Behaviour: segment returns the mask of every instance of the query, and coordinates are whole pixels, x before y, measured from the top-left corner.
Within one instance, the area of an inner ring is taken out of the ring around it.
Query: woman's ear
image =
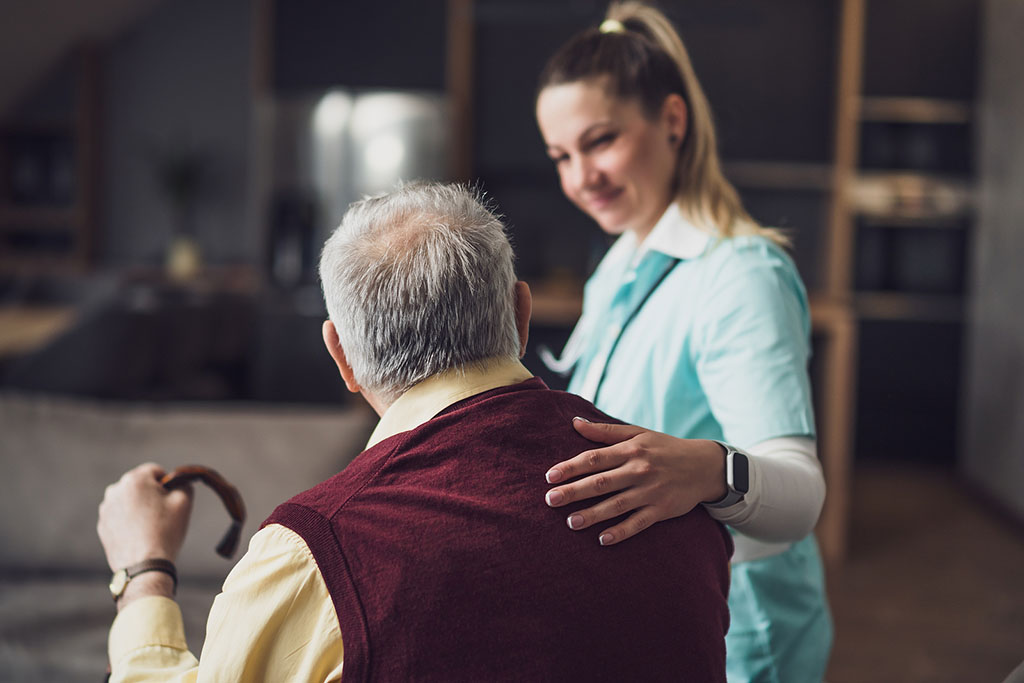
[[[684,140],[688,126],[688,107],[683,97],[677,93],[670,93],[665,99],[662,107],[661,120],[667,131],[669,143],[678,150]]]
[[[323,323],[322,330],[323,340],[328,351],[338,368],[341,376],[350,392],[356,393],[360,392],[361,388],[355,380],[353,371],[351,367],[348,363],[336,329],[332,321],[327,320]]]

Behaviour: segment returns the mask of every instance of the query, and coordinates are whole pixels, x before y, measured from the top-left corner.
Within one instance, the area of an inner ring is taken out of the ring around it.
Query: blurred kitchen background
[[[599,23],[605,4],[594,0],[384,0],[373,4],[314,0],[1,0],[0,5],[0,470],[5,486],[0,552],[0,666],[14,681],[93,680],[103,665],[105,630],[112,616],[93,519],[104,485],[138,462],[211,464],[239,486],[250,505],[249,535],[276,503],[338,470],[360,450],[375,418],[347,393],[319,339],[323,310],[315,270],[320,245],[353,199],[414,177],[480,182],[510,223],[521,276],[534,288],[536,312],[527,365],[558,388],[565,382],[540,366],[537,347],[560,348],[575,321],[583,282],[609,243],[562,195],[533,119],[535,78],[547,57],[575,30]],[[1016,0],[666,0],[660,4],[678,24],[715,111],[726,168],[754,217],[789,230],[813,306],[815,356],[811,366],[829,497],[817,532],[828,564],[837,635],[830,681],[1001,681],[1024,657],[1024,268],[1024,4]],[[193,648],[201,647],[205,611],[229,565],[211,555],[224,513],[200,495],[183,569],[194,585],[182,593]]]

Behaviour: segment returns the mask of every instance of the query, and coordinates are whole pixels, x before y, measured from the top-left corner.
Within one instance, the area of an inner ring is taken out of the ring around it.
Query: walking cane
[[[216,552],[222,556],[229,559],[233,556],[237,549],[246,515],[245,507],[238,490],[213,469],[197,465],[188,465],[180,467],[165,475],[160,481],[165,488],[172,489],[183,486],[196,480],[200,480],[214,490],[224,504],[232,520],[229,528],[216,548]]]
[[[231,523],[226,533],[216,547],[216,552],[223,557],[229,559],[235,554],[239,543],[241,532],[246,516],[244,503],[238,490],[213,469],[198,465],[187,465],[176,469],[161,478],[160,483],[168,490],[184,486],[196,480],[202,481],[216,493],[223,503],[231,519]],[[105,680],[109,680],[111,674],[109,662]]]

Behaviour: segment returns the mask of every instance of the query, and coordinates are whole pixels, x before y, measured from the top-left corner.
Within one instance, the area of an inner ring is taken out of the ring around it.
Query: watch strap
[[[172,592],[176,592],[177,582],[178,582],[176,568],[173,562],[165,559],[147,559],[122,569],[114,573],[114,578],[111,582],[111,590],[113,598],[116,602],[121,596],[126,588],[128,583],[137,576],[146,572],[157,571],[168,574],[172,578],[173,584]],[[115,592],[115,582],[118,574],[124,572],[124,580],[119,589]]]
[[[747,463],[747,456],[726,443],[720,441],[714,440],[717,443],[724,449],[726,465],[725,472],[726,486],[727,490],[725,496],[718,500],[712,502],[704,503],[706,507],[717,509],[731,506],[741,501],[746,496],[747,490],[739,490],[736,486],[734,475],[734,469],[737,458],[742,458],[745,466]]]

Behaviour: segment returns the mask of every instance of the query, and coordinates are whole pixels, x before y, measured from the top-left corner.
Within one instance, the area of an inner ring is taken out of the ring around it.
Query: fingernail
[[[553,484],[559,482],[562,478],[562,474],[560,470],[556,469],[551,469],[546,473],[545,477],[547,482]]]
[[[609,545],[613,541],[613,537],[610,533],[605,533],[599,536],[599,544],[603,546]]]
[[[567,520],[567,523],[570,529],[577,529],[583,526],[584,520],[585,519],[579,514],[570,516]]]
[[[551,490],[546,494],[545,499],[549,506],[555,506],[560,504],[564,500],[564,495],[561,491],[557,490]]]
[[[583,417],[579,416],[575,416],[573,419],[574,421],[577,420],[588,423],[591,423],[591,421]]]

